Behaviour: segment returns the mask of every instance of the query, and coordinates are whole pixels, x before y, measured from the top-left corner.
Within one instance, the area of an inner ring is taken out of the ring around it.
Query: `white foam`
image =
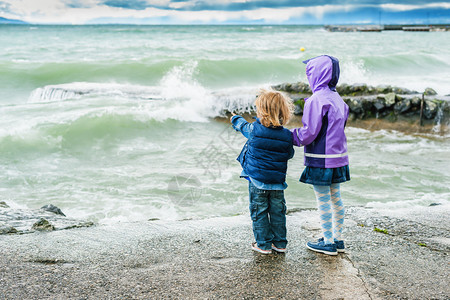
[[[71,83],[56,85],[50,85],[35,89],[30,95],[28,101],[30,103],[37,103],[57,101],[61,101],[71,99],[78,99],[84,96],[121,96],[131,98],[135,98],[143,100],[160,100],[160,91],[157,87],[153,87],[125,84],[105,83],[75,82]]]
[[[421,195],[417,195],[415,200],[399,200],[387,202],[380,202],[376,201],[367,203],[365,207],[375,208],[381,210],[399,210],[415,208],[420,207],[427,207],[433,203],[440,203],[444,207],[448,207],[450,204],[450,193],[434,194],[436,193],[422,193]]]

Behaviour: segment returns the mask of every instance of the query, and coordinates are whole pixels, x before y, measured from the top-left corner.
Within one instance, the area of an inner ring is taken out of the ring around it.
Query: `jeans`
[[[255,239],[259,247],[264,250],[270,250],[273,243],[277,248],[285,248],[287,244],[286,233],[286,206],[284,196],[284,190],[264,190],[256,188],[250,181],[249,184],[249,196],[250,204],[249,206],[251,218],[253,222],[253,231]]]

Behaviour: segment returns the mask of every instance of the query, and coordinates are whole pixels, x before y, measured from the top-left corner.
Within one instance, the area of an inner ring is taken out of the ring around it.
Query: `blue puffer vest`
[[[268,128],[262,125],[257,117],[253,125],[253,130],[249,139],[243,148],[237,159],[248,176],[259,181],[270,184],[281,183],[285,182],[287,167],[287,161],[294,155],[292,133],[288,130],[281,126]]]

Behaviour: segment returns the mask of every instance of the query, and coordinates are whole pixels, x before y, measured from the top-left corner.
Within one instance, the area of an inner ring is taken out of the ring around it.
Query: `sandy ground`
[[[345,229],[347,253],[334,257],[312,252],[304,248],[306,242],[320,235],[317,211],[307,210],[289,214],[287,220],[289,245],[287,254],[260,255],[249,248],[252,237],[251,224],[249,216],[170,222],[158,221],[97,226],[44,232],[0,235],[0,299],[241,299],[450,299],[449,256],[450,247],[449,207],[440,205],[400,212],[353,207],[347,210]],[[386,230],[387,234],[374,231],[375,227]]]

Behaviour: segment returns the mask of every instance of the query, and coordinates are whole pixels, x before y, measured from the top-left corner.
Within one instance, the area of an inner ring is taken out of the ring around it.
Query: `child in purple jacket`
[[[349,112],[349,108],[336,91],[336,87],[339,77],[339,61],[333,57],[324,55],[304,61],[306,65],[306,73],[313,95],[305,101],[302,121],[303,127],[292,130],[294,146],[304,146],[304,163],[306,167],[301,176],[300,181],[308,184],[312,184],[317,198],[323,237],[316,242],[307,242],[307,248],[313,251],[335,256],[339,252],[345,252],[344,242],[342,238],[342,232],[345,212],[340,193],[340,183],[350,180],[349,165],[346,137],[344,131]]]

